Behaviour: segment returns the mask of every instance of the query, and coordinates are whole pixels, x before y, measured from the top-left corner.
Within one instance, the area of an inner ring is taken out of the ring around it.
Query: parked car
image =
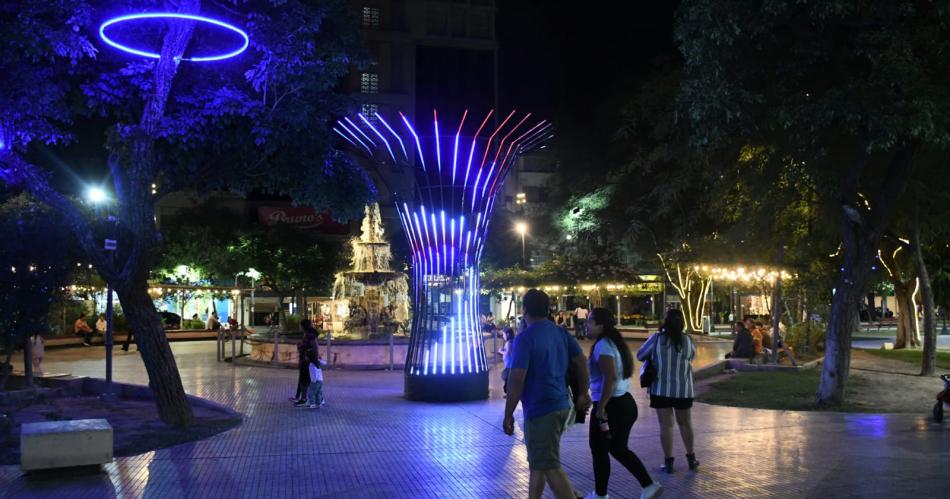
[[[182,320],[180,315],[170,312],[164,311],[159,313],[162,320],[162,324],[164,329],[180,329],[181,327]]]

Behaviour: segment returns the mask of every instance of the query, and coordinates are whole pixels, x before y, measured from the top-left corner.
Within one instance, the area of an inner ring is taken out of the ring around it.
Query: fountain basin
[[[332,339],[328,348],[326,337],[318,338],[320,356],[328,362],[328,368],[351,369],[389,369],[392,365],[393,369],[404,369],[409,343],[408,337],[394,336],[391,345],[388,338],[380,339]],[[273,366],[274,337],[266,338],[251,336],[247,340],[251,348],[250,355],[241,359],[242,363],[253,365]],[[298,333],[295,340],[292,333],[285,337],[281,337],[278,343],[278,365],[287,368],[298,368],[298,356],[296,345],[302,336]],[[485,351],[491,351],[492,343],[491,338],[484,338]],[[418,382],[427,385],[436,377],[431,376]],[[467,400],[465,397],[455,400]],[[480,386],[480,381],[474,380]],[[461,393],[468,393],[464,389]],[[497,346],[502,346],[499,341]]]

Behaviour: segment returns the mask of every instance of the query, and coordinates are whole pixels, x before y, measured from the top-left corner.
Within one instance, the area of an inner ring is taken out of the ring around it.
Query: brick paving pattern
[[[402,372],[327,371],[324,390],[329,405],[320,410],[295,409],[286,398],[294,393],[296,371],[217,364],[213,342],[173,344],[187,392],[230,406],[247,416],[238,428],[205,440],[115,460],[98,475],[40,480],[24,478],[17,466],[0,466],[0,498],[280,498],[335,497],[378,498],[502,498],[527,496],[527,466],[520,428],[512,438],[501,432],[504,401],[496,385],[488,401],[452,404],[411,403],[401,398]],[[737,498],[742,497],[882,497],[945,498],[950,487],[950,430],[927,420],[928,406],[917,414],[885,415],[780,412],[696,405],[693,412],[700,472],[687,472],[680,442],[676,441],[677,473],[670,476],[656,470],[662,460],[656,418],[640,389],[635,392],[640,414],[629,442],[666,489],[665,497]],[[594,486],[585,426],[575,426],[562,439],[562,459],[575,486],[586,494]],[[76,349],[48,352],[44,370],[102,377],[102,349]],[[117,355],[115,377],[120,381],[145,384],[147,380],[137,353]],[[612,498],[639,497],[640,489],[635,480],[615,463],[609,487]]]

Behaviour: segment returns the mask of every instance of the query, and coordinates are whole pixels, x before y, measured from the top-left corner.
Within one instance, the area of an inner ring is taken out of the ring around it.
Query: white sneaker
[[[657,482],[653,482],[652,484],[643,489],[640,498],[643,499],[649,499],[656,498],[661,496],[663,492],[663,488],[661,484]]]
[[[609,494],[601,496],[597,495],[595,491],[592,491],[583,498],[585,499],[609,499]]]
[[[312,404],[307,407],[310,409],[319,409],[320,407],[320,406],[316,404]]]

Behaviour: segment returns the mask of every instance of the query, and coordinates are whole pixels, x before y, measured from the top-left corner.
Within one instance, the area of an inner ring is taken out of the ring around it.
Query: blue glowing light
[[[240,47],[232,51],[220,54],[197,56],[186,58],[180,55],[175,59],[184,61],[199,62],[217,61],[234,57],[244,52],[249,47],[249,38],[246,32],[235,26],[215,19],[197,15],[167,12],[158,12],[154,13],[141,13],[125,15],[106,20],[99,28],[99,34],[102,40],[109,45],[125,52],[144,57],[158,59],[162,56],[158,53],[139,49],[121,44],[109,38],[106,34],[106,28],[125,22],[156,19],[174,19],[187,20],[210,24],[230,31],[239,35],[243,41]]]
[[[413,320],[406,370],[408,375],[430,378],[434,376],[467,376],[487,373],[488,363],[478,320],[480,288],[477,265],[484,249],[489,220],[505,177],[519,155],[550,137],[550,124],[543,121],[527,127],[531,114],[512,111],[485,139],[481,135],[495,111],[489,111],[472,136],[466,133],[468,109],[462,113],[454,138],[439,121],[437,112],[433,111],[432,123],[418,129],[432,131],[432,135],[420,136],[414,124],[403,113],[398,114],[405,127],[397,131],[377,112],[373,121],[359,113],[356,119],[342,118],[333,130],[357,149],[362,149],[378,158],[390,157],[396,165],[403,160],[415,169],[417,186],[395,206],[408,243],[413,264]],[[442,140],[451,141],[451,169],[447,149],[443,166]],[[416,145],[411,159],[404,140]],[[392,138],[399,142],[402,158],[397,155]],[[479,152],[483,159],[473,166],[473,160]],[[463,149],[469,145],[467,160]],[[460,158],[459,143],[463,144]]]

